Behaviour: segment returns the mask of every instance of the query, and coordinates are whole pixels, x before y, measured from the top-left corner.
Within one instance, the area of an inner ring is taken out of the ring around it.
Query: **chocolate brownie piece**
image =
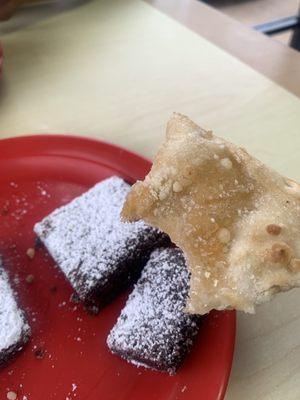
[[[4,270],[0,262],[0,367],[2,367],[8,363],[23,347],[28,341],[30,334],[30,329],[28,324],[26,321],[24,313],[19,307],[17,303],[16,298],[9,282],[7,273]]]
[[[199,316],[184,313],[189,284],[189,275],[182,252],[177,248],[166,248],[153,251],[136,285],[119,317],[117,322],[109,334],[107,341],[108,346],[112,352],[135,364],[162,371],[166,371],[171,374],[175,373],[192,346],[195,336],[198,332],[200,320]]]
[[[126,196],[131,187],[119,177],[114,176],[99,183],[91,189],[68,204],[56,210],[40,222],[35,225],[34,230],[67,278],[80,298],[91,312],[96,312],[136,279],[153,248],[167,240],[165,235],[141,221],[134,223],[123,223],[120,219],[120,213]]]

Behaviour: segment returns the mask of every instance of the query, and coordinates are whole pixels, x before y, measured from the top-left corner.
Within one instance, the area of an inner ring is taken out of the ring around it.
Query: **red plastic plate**
[[[81,306],[70,301],[72,289],[43,248],[37,251],[34,258],[30,259],[26,254],[27,249],[34,246],[33,225],[56,207],[68,202],[102,179],[117,174],[132,182],[145,176],[151,164],[143,158],[119,147],[97,141],[67,136],[31,136],[0,141],[0,250],[5,264],[14,278],[15,286],[32,328],[32,339],[23,352],[8,366],[0,372],[0,398],[4,400],[9,389],[16,392],[20,400],[77,400],[93,399],[110,400],[172,400],[179,399],[208,400],[223,399],[231,368],[235,337],[235,312],[213,312],[205,317],[195,346],[183,366],[175,376],[134,367],[110,353],[106,346],[106,337],[115,322],[128,294],[124,293],[97,316],[87,315]],[[32,283],[25,282],[29,273],[35,277]]]

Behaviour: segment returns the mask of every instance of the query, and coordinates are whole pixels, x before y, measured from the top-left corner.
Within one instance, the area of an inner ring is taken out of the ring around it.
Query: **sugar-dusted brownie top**
[[[149,367],[174,373],[191,347],[199,326],[199,317],[184,313],[189,285],[189,275],[182,252],[176,248],[166,248],[153,251],[148,262],[143,270],[142,274],[128,300],[109,336],[107,342],[110,350],[131,362]]]
[[[113,291],[116,283],[112,284],[112,279],[116,279],[125,266],[134,260],[143,256],[143,252],[149,251],[149,247],[153,248],[156,241],[162,236],[160,232],[141,221],[134,223],[123,223],[120,219],[120,213],[126,196],[130,189],[130,185],[118,177],[114,176],[99,183],[85,193],[64,206],[57,209],[39,223],[35,224],[34,230],[43,242],[58,265],[70,281],[82,300],[86,300],[90,293],[95,287],[108,289]]]
[[[21,350],[22,345],[26,343],[29,337],[30,329],[23,312],[18,305],[13,291],[10,285],[7,274],[4,270],[1,264],[1,259],[0,262],[0,366],[6,363],[10,358],[14,356],[17,351]]]

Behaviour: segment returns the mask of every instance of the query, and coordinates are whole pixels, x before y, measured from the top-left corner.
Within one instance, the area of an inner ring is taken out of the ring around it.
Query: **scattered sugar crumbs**
[[[77,397],[77,392],[76,394],[77,387],[78,387],[76,383],[72,383],[71,385],[71,389],[70,391],[65,398],[65,400],[71,400]]]
[[[12,188],[16,190],[16,193],[13,192],[10,199],[5,201],[3,205],[0,210],[0,215],[6,215],[10,214],[16,222],[20,221],[30,210],[34,209],[35,205],[29,201],[27,193],[18,193],[17,189],[21,190],[19,186],[16,182],[12,181],[9,184]],[[46,183],[39,181],[36,184],[36,192],[39,198],[39,202],[45,203],[51,196],[48,191],[48,188]]]
[[[29,397],[26,395],[22,395],[20,398],[17,393],[18,392],[12,391],[14,390],[10,390],[8,391],[6,396],[7,400],[18,400],[16,399],[25,400],[29,400]],[[22,386],[24,385],[20,384],[20,388],[22,388]]]
[[[10,391],[7,392],[7,400],[16,400],[18,396],[16,392],[10,390]]]
[[[47,190],[47,184],[43,182],[38,181],[37,184],[37,188],[38,194],[44,197],[49,198],[51,197]]]

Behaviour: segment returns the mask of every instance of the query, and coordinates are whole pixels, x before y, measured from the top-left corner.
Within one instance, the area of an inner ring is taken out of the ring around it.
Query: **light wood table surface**
[[[181,0],[176,1],[163,12],[141,0],[98,0],[84,3],[72,8],[59,10],[52,5],[22,10],[14,19],[0,26],[1,38],[5,52],[5,67],[0,89],[0,138],[17,136],[29,133],[68,133],[108,140],[150,157],[154,154],[164,134],[166,121],[173,111],[185,113],[205,127],[245,147],[263,161],[292,178],[300,180],[300,100],[285,89],[292,78],[299,81],[299,54],[282,49],[283,54],[292,55],[290,60],[282,58],[279,66],[280,55],[274,50],[276,67],[266,72],[258,68],[265,76],[254,70],[255,63],[248,62],[251,67],[241,61],[248,61],[240,56],[252,36],[241,35],[239,48],[235,52],[211,37],[189,25],[191,16]],[[261,306],[255,316],[239,314],[235,358],[226,400],[300,400],[300,290],[295,290],[279,296],[271,303]],[[199,15],[199,22],[208,27],[214,23],[213,13],[205,8],[206,14]],[[196,4],[186,0],[188,6],[193,8],[193,25],[196,21],[196,10],[200,10]],[[177,22],[175,17],[180,3],[185,21]],[[219,37],[223,35],[220,15],[217,15]],[[254,43],[249,51],[255,59]],[[227,19],[225,31],[230,32],[230,24]],[[155,6],[162,8],[162,1],[157,1]],[[202,16],[211,20],[203,22]],[[265,77],[273,75],[273,81]],[[256,33],[253,42],[258,42]]]
[[[263,74],[270,79],[286,88],[300,97],[300,56],[298,52],[279,42],[252,29],[199,1],[191,0],[146,0],[151,4],[168,15],[172,17],[211,42],[215,44]],[[260,6],[257,2],[257,12],[260,13]]]

